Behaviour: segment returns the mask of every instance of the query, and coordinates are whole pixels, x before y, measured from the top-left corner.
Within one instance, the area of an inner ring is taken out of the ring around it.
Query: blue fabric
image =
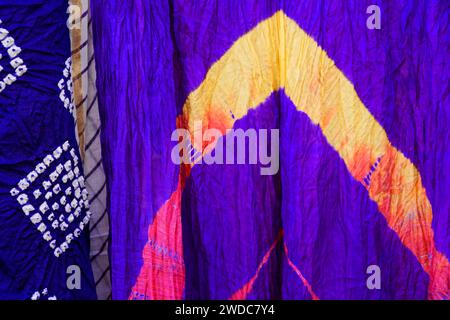
[[[26,72],[0,93],[0,299],[28,299],[35,295],[34,299],[47,299],[52,296],[58,299],[96,299],[96,293],[89,258],[89,243],[88,226],[70,241],[68,249],[56,258],[55,251],[43,237],[46,231],[50,231],[56,247],[63,243],[68,235],[72,234],[86,216],[87,204],[79,205],[78,217],[69,222],[69,217],[76,209],[67,212],[61,199],[64,192],[68,205],[75,199],[75,186],[83,173],[76,139],[74,118],[61,100],[58,84],[64,78],[63,71],[71,54],[69,31],[66,25],[67,15],[67,0],[40,1],[32,0],[10,1],[0,0],[0,27],[7,30],[17,46],[21,48],[19,56],[27,68]],[[53,160],[37,178],[28,181],[29,187],[22,191],[17,184],[30,173],[37,170],[36,166],[43,163],[43,158],[59,149],[61,153],[58,159],[54,156]],[[0,43],[1,64],[0,81],[9,74],[14,75],[15,70],[11,65],[11,58],[6,48]],[[22,205],[13,194],[15,189],[28,198],[27,204],[33,206],[34,210],[26,215]],[[64,169],[53,182],[49,175],[68,162],[72,166]],[[30,217],[39,212],[41,221],[33,223]],[[44,213],[40,212],[40,207],[45,201],[49,207]],[[52,184],[46,191],[43,185],[44,180]],[[33,192],[38,189],[43,193],[37,199]],[[58,228],[53,228],[51,223],[59,219]],[[57,193],[53,189],[58,184],[62,190]],[[63,145],[67,140],[69,148],[64,152]],[[80,278],[79,286],[73,276],[78,277],[78,267]],[[61,230],[62,222],[66,222],[68,226]],[[52,196],[46,199],[47,192],[53,192]],[[79,173],[77,178],[74,172],[77,166]],[[69,92],[64,86],[66,98]],[[56,202],[60,208],[53,207]]]

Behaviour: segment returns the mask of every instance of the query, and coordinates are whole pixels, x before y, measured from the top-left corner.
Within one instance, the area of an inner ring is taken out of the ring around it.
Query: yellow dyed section
[[[246,115],[249,109],[255,108],[267,99],[271,93],[283,88],[298,109],[306,113],[314,123],[320,125],[329,142],[337,150],[357,179],[361,181],[377,158],[384,153],[389,142],[385,132],[360,101],[352,85],[336,67],[334,63],[312,38],[307,35],[295,22],[279,11],[270,18],[260,23],[248,33],[237,40],[232,46],[210,69],[201,85],[189,95],[183,109],[185,126],[193,134],[195,121],[202,121],[203,129],[214,128],[224,131],[233,127],[235,121]],[[366,148],[370,143],[371,149]],[[235,116],[233,120],[231,113]]]
[[[319,125],[328,142],[340,155],[353,177],[361,183],[377,159],[381,158],[380,164],[372,174],[371,184],[367,186],[370,198],[377,203],[379,210],[385,217],[390,227],[397,233],[403,244],[411,250],[430,277],[429,298],[442,298],[449,297],[450,266],[447,258],[435,249],[431,225],[432,211],[418,171],[406,157],[391,145],[385,131],[361,102],[352,84],[335,65],[323,49],[283,12],[279,11],[237,40],[232,46],[210,69],[201,85],[190,94],[183,108],[183,124],[193,135],[194,121],[202,121],[203,129],[216,128],[224,132],[233,127],[235,121],[246,115],[249,109],[255,108],[263,102],[275,91],[283,89],[299,111],[306,113],[314,124]]]
[[[223,129],[233,128],[234,121],[246,115],[249,109],[257,107],[274,91],[278,90],[282,84],[280,80],[280,62],[278,50],[280,44],[279,35],[279,25],[285,21],[283,14],[277,13],[273,17],[262,22],[250,32],[236,41],[233,45],[210,69],[201,85],[189,95],[183,110],[187,128],[193,133],[194,121],[202,121],[204,128],[217,128],[224,133]],[[232,118],[230,111],[234,114],[235,119]],[[215,126],[215,122],[219,122],[221,125]]]

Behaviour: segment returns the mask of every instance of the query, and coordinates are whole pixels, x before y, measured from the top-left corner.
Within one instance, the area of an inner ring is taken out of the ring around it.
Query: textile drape
[[[449,169],[448,18],[449,10],[447,1],[232,1],[139,1],[91,1],[102,136],[103,158],[108,181],[111,233],[110,251],[113,298],[122,299],[441,299],[449,298]],[[259,164],[202,164],[179,166],[172,161],[171,152],[176,143],[170,138],[174,129],[183,128],[193,135],[196,120],[202,121],[203,129],[214,128],[225,134],[227,129],[279,129],[279,171],[274,175],[261,176]],[[368,6],[378,4],[381,14],[381,29],[367,28]],[[381,288],[371,289],[367,280],[374,265],[380,270]]]

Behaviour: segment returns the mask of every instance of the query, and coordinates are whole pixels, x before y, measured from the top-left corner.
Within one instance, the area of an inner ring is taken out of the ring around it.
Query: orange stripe
[[[158,211],[148,233],[149,240],[145,246],[143,252],[143,260],[144,262],[136,282],[132,289],[129,299],[134,299],[145,300],[149,299],[162,300],[182,299],[183,291],[185,284],[185,268],[183,259],[183,255],[181,225],[181,196],[183,187],[180,181],[176,190],[169,199]]]
[[[286,243],[284,241],[284,248],[287,260],[289,265],[298,276],[301,280],[303,284],[307,289],[311,296],[313,300],[319,300],[318,296],[313,291],[311,286],[304,276],[303,276],[301,272],[290,259],[289,257],[288,250]]]
[[[267,262],[271,254],[276,247],[276,246],[283,236],[283,230],[280,230],[280,231],[276,239],[267,252],[264,256],[258,267],[254,276],[242,287],[232,295],[229,299],[230,300],[243,300],[247,299],[248,294],[252,291],[253,287],[254,284],[259,275],[260,271]]]
[[[422,184],[420,175],[411,162],[400,152],[390,145],[386,153],[381,159],[380,163],[371,175],[370,183],[367,187],[370,196],[378,205],[379,209],[384,215],[388,224],[398,235],[403,244],[413,252],[426,272],[430,275],[429,291],[428,295],[429,299],[450,299],[450,290],[449,263],[446,257],[436,249],[433,239],[434,235],[431,227],[432,219],[432,212],[431,205],[427,198],[425,189]]]

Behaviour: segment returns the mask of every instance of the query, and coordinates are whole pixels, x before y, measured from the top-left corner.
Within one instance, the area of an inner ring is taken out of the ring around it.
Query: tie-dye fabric
[[[112,291],[115,299],[449,299],[449,256],[450,168],[448,97],[449,6],[447,1],[181,1],[110,1],[92,1],[103,149],[110,198]],[[176,166],[171,159],[171,133],[177,128],[186,128],[192,135],[198,119],[206,128],[215,128],[224,133],[231,128],[280,129],[279,173],[272,176],[261,176],[259,165],[210,165]],[[381,8],[381,30],[366,28],[367,7],[374,4]],[[381,272],[381,289],[372,290],[366,284],[368,266],[377,265]]]
[[[69,30],[66,25],[68,2],[63,0],[42,1],[32,0],[13,1],[0,0],[0,167],[0,299],[31,299],[35,300],[96,299],[95,286],[89,259],[89,237],[88,227],[90,212],[81,159],[75,133],[73,89]]]

